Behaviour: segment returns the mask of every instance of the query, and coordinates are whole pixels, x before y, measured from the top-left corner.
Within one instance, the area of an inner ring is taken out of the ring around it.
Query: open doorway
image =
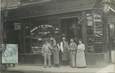
[[[109,48],[110,53],[110,57],[111,55],[110,60],[112,63],[115,63],[115,23],[111,23],[110,25],[109,23],[109,31],[110,35],[109,33],[110,41],[110,45],[109,43],[110,49]]]
[[[110,24],[109,27],[110,31],[109,29],[110,33],[110,36],[109,34],[110,40],[111,45],[110,43],[111,46],[111,49],[114,50],[115,50],[115,24]]]
[[[76,17],[72,17],[74,18],[65,18],[61,19],[61,25],[62,33],[65,34],[66,37],[69,41],[70,38],[74,38],[78,40],[78,39],[82,39],[82,31],[81,26],[82,25],[78,24],[78,18]]]

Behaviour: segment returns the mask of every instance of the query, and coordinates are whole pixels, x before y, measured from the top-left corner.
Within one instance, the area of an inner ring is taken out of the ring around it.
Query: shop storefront
[[[111,13],[108,17],[109,30],[110,34],[109,32],[109,36],[110,44],[109,43],[110,47],[111,51],[110,50],[111,54],[111,59],[112,63],[115,63],[115,57],[114,59],[115,53],[115,44],[114,46],[115,42],[115,20],[114,22],[115,18],[115,15],[112,11]]]
[[[59,41],[63,34],[67,37],[68,41],[70,38],[74,38],[77,40],[82,39],[86,46],[86,54],[87,64],[92,65],[98,65],[105,64],[109,63],[110,59],[110,55],[109,40],[110,42],[109,35],[109,30],[107,22],[108,19],[105,16],[104,12],[100,9],[96,7],[95,6],[96,0],[95,1],[87,0],[85,3],[83,0],[79,1],[81,0],[74,1],[76,0],[69,1],[57,0],[57,2],[52,1],[46,4],[36,6],[24,7],[20,8],[15,10],[9,11],[8,24],[5,26],[9,26],[12,28],[7,28],[7,31],[11,34],[7,34],[8,37],[7,42],[10,43],[18,43],[19,45],[19,62],[21,63],[34,64],[32,63],[41,65],[43,61],[43,59],[41,53],[41,48],[44,38],[51,36],[51,35],[55,37]],[[11,36],[14,35],[15,33],[15,36]],[[69,2],[69,6],[68,4]],[[15,37],[15,41],[14,39]]]

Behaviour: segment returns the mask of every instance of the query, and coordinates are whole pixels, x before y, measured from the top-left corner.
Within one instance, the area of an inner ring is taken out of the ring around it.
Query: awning
[[[98,0],[84,0],[86,1],[82,0],[56,0],[56,3],[55,0],[51,0],[50,2],[42,4],[36,4],[34,5],[21,7],[14,10],[10,10],[8,15],[9,17],[7,18],[12,19],[21,18],[22,20],[22,18],[37,17],[41,16],[52,15],[64,13],[76,12],[78,11],[89,10],[94,9],[94,5],[95,6],[97,2],[96,1]]]

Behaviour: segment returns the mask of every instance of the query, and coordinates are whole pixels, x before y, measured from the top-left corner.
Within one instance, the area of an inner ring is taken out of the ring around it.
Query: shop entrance
[[[115,56],[114,58],[115,54],[115,23],[111,23],[110,25],[109,23],[109,27],[110,35],[109,33],[110,41],[110,45],[109,43],[110,47],[110,51],[109,49],[110,52],[110,57],[111,55],[110,59],[112,60],[109,60],[113,63],[115,63]]]
[[[115,50],[115,44],[114,46],[115,42],[115,24],[111,24],[109,25],[110,31],[110,37],[111,49],[114,50]]]
[[[66,37],[69,41],[70,38],[74,38],[78,40],[78,39],[82,39],[82,33],[81,26],[82,25],[78,24],[78,18],[76,17],[72,17],[74,18],[65,18],[61,19],[61,25],[62,33],[65,34]]]

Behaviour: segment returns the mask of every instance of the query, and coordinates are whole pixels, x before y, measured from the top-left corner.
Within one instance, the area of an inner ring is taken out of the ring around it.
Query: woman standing
[[[85,46],[80,39],[79,42],[77,49],[76,60],[76,66],[78,67],[82,67],[80,68],[85,67],[86,67],[86,62],[85,55],[84,50],[85,52]]]
[[[76,58],[76,54],[77,46],[74,40],[75,39],[70,39],[69,51],[70,53],[70,63],[71,67],[75,68],[74,67],[76,66],[75,62],[76,64],[75,60]]]
[[[55,66],[59,66],[59,51],[60,51],[58,47],[57,48],[57,44],[53,51],[53,55],[54,63]]]
[[[61,56],[62,54],[62,63],[65,65],[67,65],[69,57],[67,56],[69,56],[68,53],[68,49],[69,47],[68,42],[67,42],[65,37],[63,37],[61,42],[60,45],[60,49],[62,53]]]

